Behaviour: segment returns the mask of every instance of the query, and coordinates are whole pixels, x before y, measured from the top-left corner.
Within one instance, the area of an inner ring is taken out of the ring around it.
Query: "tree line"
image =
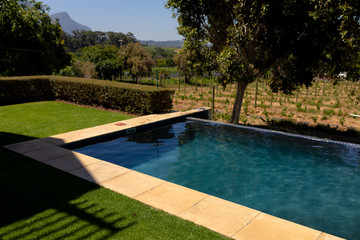
[[[130,32],[126,34],[119,32],[112,32],[90,31],[80,31],[76,30],[69,34],[64,32],[62,38],[64,41],[64,45],[68,52],[75,52],[80,49],[91,46],[100,45],[111,45],[115,46],[120,47],[127,44],[137,42],[137,40],[134,35]]]
[[[147,76],[150,74],[155,63],[151,56],[150,52],[145,49],[139,42],[131,42],[126,45],[119,47],[112,45],[98,45],[86,47],[79,50],[73,56],[72,64],[60,71],[60,74],[67,76],[73,76],[91,78],[95,78],[107,80],[113,80],[122,79],[126,71],[132,78],[134,82],[139,83],[141,82],[142,77]]]

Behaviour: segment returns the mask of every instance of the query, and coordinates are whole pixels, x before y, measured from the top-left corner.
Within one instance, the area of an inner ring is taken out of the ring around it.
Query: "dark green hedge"
[[[38,76],[36,77],[22,77],[0,78],[0,105],[6,105],[24,102],[59,99],[76,103],[94,106],[101,106],[107,108],[116,109],[132,113],[146,114],[168,111],[172,108],[172,101],[171,96],[174,92],[170,90],[158,89],[152,86],[136,85],[132,84],[90,79],[53,76]]]

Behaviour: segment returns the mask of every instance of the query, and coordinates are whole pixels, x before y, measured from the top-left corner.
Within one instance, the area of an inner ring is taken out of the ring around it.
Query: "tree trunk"
[[[245,91],[248,85],[248,83],[239,82],[241,83],[237,83],[236,95],[234,104],[231,118],[230,123],[237,124],[239,123],[239,119],[242,103],[244,97]]]

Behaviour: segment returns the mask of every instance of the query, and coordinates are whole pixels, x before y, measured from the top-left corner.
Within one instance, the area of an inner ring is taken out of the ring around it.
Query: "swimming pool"
[[[192,120],[170,125],[106,142],[81,148],[76,151],[150,175],[241,204],[276,216],[349,239],[360,239],[360,231],[358,227],[360,220],[360,149],[358,145],[350,145],[331,144],[251,130],[224,125]]]

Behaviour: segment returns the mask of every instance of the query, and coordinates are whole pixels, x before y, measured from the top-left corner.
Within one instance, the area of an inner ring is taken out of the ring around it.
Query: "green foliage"
[[[337,115],[338,116],[344,116],[344,114],[342,110],[340,109],[339,108]]]
[[[316,123],[318,118],[318,116],[311,116],[312,119],[314,123]]]
[[[86,47],[79,50],[76,54],[77,59],[75,59],[72,65],[73,71],[77,77],[95,78],[96,77],[100,79],[109,80],[121,79],[125,71],[129,71],[135,81],[139,83],[140,78],[146,76],[150,75],[152,71],[152,67],[155,63],[151,58],[150,53],[142,47],[140,43],[130,43],[121,48],[111,45],[98,45]],[[91,63],[95,66],[93,68],[87,63]]]
[[[78,77],[93,78],[97,78],[97,74],[98,74],[95,69],[95,64],[91,62],[85,61],[75,60],[70,68],[71,68],[71,72],[70,70],[68,70],[70,74],[74,73],[73,74],[75,75],[69,75],[69,76]],[[62,71],[61,75],[66,76],[67,76],[65,71],[65,75]]]
[[[75,52],[85,47],[93,46],[98,45],[112,45],[118,47],[124,46],[132,42],[136,42],[136,39],[132,33],[126,33],[128,34],[111,32],[89,31],[80,31],[76,30],[71,34],[64,33],[63,38],[66,49],[71,52]]]
[[[0,76],[28,75],[51,74],[66,66],[70,60],[70,56],[66,54],[61,38],[62,32],[60,25],[58,23],[54,23],[46,12],[46,7],[40,2],[33,0],[8,0],[0,2]]]
[[[244,123],[242,124],[246,124],[245,125],[248,123],[247,116],[246,115],[240,115],[240,121]]]
[[[265,117],[267,122],[269,122],[269,116],[267,110],[264,110],[263,113]]]
[[[190,81],[192,73],[190,67],[188,63],[188,54],[181,52],[179,53],[174,55],[173,60],[176,65],[177,70],[185,77],[185,81],[186,83],[190,83]]]
[[[124,63],[124,69],[128,69],[130,73],[133,77],[133,80],[139,82],[139,78],[146,76],[151,74],[152,70],[152,68],[155,64],[154,60],[151,58],[151,54],[139,43],[131,43],[122,48],[118,55],[120,58]]]
[[[297,108],[301,108],[302,104],[303,103],[297,102],[299,103],[295,103],[295,104]]]
[[[153,59],[156,60],[156,61],[161,59],[165,61],[165,63],[162,62],[161,64],[166,64],[162,66],[172,67],[176,66],[173,60],[173,58],[175,54],[175,50],[178,50],[178,48],[164,47],[146,47],[144,48],[150,52],[151,52],[152,56]],[[161,67],[160,65],[157,66]]]
[[[160,67],[166,67],[166,60],[164,59],[158,59],[157,62],[157,66]]]
[[[307,108],[305,105],[305,108],[300,107],[302,106],[302,103],[298,102],[299,103],[295,103],[296,107],[297,107],[297,111],[300,112],[307,112]]]
[[[74,65],[73,63],[73,68],[78,69],[80,68],[75,65],[76,64],[82,66],[85,63],[90,63],[94,64],[96,74],[87,74],[82,71],[75,76],[82,77],[86,77],[91,78],[98,77],[99,79],[110,80],[116,79],[121,77],[123,73],[124,68],[124,64],[123,60],[118,57],[119,48],[115,46],[111,45],[97,45],[93,46],[87,47],[80,49],[77,53],[79,60],[76,60]],[[84,68],[80,67],[81,70]],[[79,71],[75,72],[79,73]]]
[[[319,111],[315,108],[307,108],[306,106],[306,111],[304,111],[311,114],[312,113],[316,113]]]
[[[91,62],[95,63],[96,64],[102,61],[116,58],[116,56],[119,50],[120,49],[115,46],[109,45],[95,45],[97,46],[93,46],[85,47],[79,50],[76,54],[80,60]]]
[[[51,88],[50,81],[45,80],[40,77],[14,77],[12,78],[0,78],[0,105],[6,105],[27,102],[35,101],[52,100],[56,98]]]
[[[341,117],[340,119],[340,123],[343,127],[345,123],[345,118],[343,117]]]
[[[286,107],[282,109],[281,116],[287,117],[287,112],[286,114],[287,108],[288,107]]]
[[[335,113],[334,109],[324,109],[323,112],[323,114],[327,116],[327,117],[331,117],[331,116],[335,115]]]
[[[137,85],[107,81],[102,81],[91,79],[75,78],[51,76],[42,76],[44,77],[0,78],[0,105],[32,101],[60,99],[76,103],[94,106],[102,106],[106,108],[118,109],[126,112],[146,114],[167,111],[171,109],[172,105],[171,95],[173,94],[173,91],[167,90],[158,90],[154,87],[150,86]]]
[[[231,116],[228,111],[224,112],[221,112],[215,113],[215,119],[222,119],[226,121],[229,121],[231,117]]]
[[[95,65],[95,69],[98,74],[98,77],[101,79],[109,80],[113,80],[121,77],[123,70],[123,64],[117,59],[108,59],[99,62],[96,64]]]

